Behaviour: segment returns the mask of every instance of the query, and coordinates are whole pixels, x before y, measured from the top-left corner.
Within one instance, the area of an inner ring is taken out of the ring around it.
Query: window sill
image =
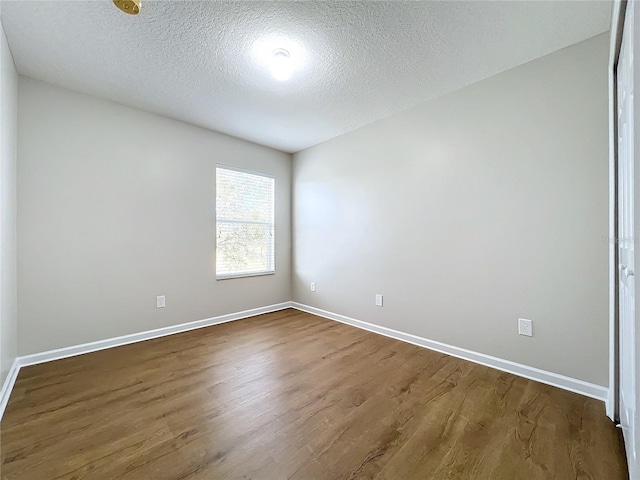
[[[241,278],[250,277],[263,276],[270,275],[274,275],[276,271],[262,271],[264,272],[241,273],[237,274],[223,275],[216,275],[216,280],[224,280]]]

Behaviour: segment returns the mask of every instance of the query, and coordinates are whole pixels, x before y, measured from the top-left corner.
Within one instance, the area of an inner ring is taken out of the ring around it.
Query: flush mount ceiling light
[[[252,58],[255,63],[260,66],[262,71],[271,75],[275,79],[282,82],[288,80],[296,73],[300,73],[306,62],[306,52],[302,45],[298,42],[287,36],[269,35],[258,39],[254,42],[251,53]]]
[[[121,10],[127,14],[136,15],[140,12],[141,4],[141,0],[113,0],[114,4]]]
[[[282,81],[289,79],[293,70],[293,63],[289,51],[283,48],[277,48],[272,51],[271,66],[271,73],[277,80]]]

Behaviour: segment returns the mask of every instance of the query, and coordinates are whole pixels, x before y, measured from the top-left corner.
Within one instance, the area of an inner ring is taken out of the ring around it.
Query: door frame
[[[612,7],[610,38],[610,51],[608,68],[609,108],[609,234],[608,238],[609,254],[609,385],[606,403],[606,414],[613,421],[617,423],[619,419],[619,329],[618,306],[618,257],[617,240],[618,236],[617,225],[618,214],[617,209],[617,83],[616,72],[621,45],[627,0],[614,0]]]

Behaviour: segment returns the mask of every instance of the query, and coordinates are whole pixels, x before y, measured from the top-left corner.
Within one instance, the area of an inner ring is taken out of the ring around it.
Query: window
[[[275,273],[275,234],[274,215],[275,179],[269,175],[237,169],[233,167],[218,165],[216,171],[216,279],[222,279]]]

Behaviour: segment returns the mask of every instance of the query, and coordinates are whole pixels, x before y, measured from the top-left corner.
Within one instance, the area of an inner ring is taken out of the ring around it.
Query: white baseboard
[[[286,309],[291,307],[291,301],[209,318],[167,327],[152,330],[68,347],[61,348],[16,358],[0,391],[0,421],[2,417],[19,372],[20,368],[106,349],[197,329],[229,322],[254,316]]]
[[[20,363],[19,358],[15,358],[11,366],[7,376],[4,382],[0,391],[0,419],[1,419],[5,410],[7,405],[16,380],[20,369]]]
[[[43,352],[19,357],[20,367],[28,366],[97,351],[179,333],[229,322],[254,316],[286,309],[291,307],[291,301],[223,315],[157,329],[112,338]]]
[[[609,394],[608,388],[543,370],[416,336],[362,321],[295,302],[281,303],[162,328],[43,352],[19,357],[15,359],[0,392],[0,420],[2,417],[21,367],[33,365],[106,349],[197,329],[229,322],[271,312],[292,308],[343,323],[392,338],[490,367],[606,402]]]
[[[355,319],[342,315],[291,301],[292,308],[333,320],[402,341],[433,350],[509,373],[606,402],[609,393],[608,388],[573,378],[484,354],[398,331]]]

